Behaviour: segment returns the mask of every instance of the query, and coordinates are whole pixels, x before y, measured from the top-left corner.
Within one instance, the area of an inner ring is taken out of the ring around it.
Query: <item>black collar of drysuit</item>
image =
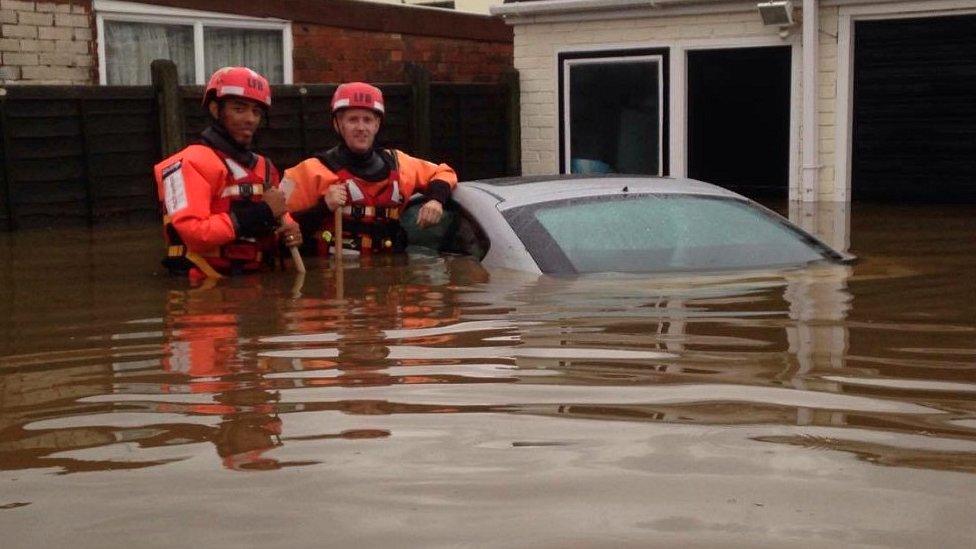
[[[369,182],[377,182],[388,178],[393,165],[393,159],[389,152],[373,148],[362,154],[353,152],[344,143],[315,155],[330,171],[337,172],[344,168],[357,177]]]
[[[218,122],[213,122],[209,127],[203,130],[200,137],[203,143],[223,153],[236,162],[249,169],[253,169],[257,162],[257,156],[246,147],[234,141],[225,128]]]

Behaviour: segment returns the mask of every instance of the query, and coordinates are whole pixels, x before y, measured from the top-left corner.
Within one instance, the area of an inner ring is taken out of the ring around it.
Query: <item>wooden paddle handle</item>
[[[344,271],[342,263],[343,259],[343,246],[342,211],[340,205],[334,213],[334,218],[333,229],[335,234],[334,238],[335,248],[336,299],[344,299],[344,286],[343,281]]]
[[[342,258],[343,235],[342,220],[342,210],[340,205],[334,212],[334,221],[333,225],[334,233],[334,242],[336,259],[337,265],[341,262]]]
[[[294,266],[295,270],[299,273],[305,273],[306,269],[302,258],[300,254],[297,246],[290,246],[288,248],[290,252]]]

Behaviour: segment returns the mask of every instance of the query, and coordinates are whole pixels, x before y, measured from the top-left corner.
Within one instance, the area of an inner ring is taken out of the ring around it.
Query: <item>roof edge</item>
[[[515,16],[513,17],[574,13],[597,11],[643,9],[657,9],[675,6],[722,3],[726,0],[539,0],[528,2],[513,2],[490,7],[490,14],[505,17]]]
[[[759,0],[531,0],[515,0],[502,5],[489,7],[491,14],[502,17],[509,21],[521,19],[546,19],[552,17],[611,12],[630,14],[638,10],[641,15],[658,14],[669,14],[710,13],[739,10],[749,7],[754,7]],[[834,6],[899,3],[906,0],[818,0],[821,7]]]
[[[283,19],[298,24],[312,24],[369,31],[495,42],[513,42],[512,29],[498,16],[459,12],[450,10],[351,0],[281,0],[266,2],[241,2],[237,0],[128,0],[135,3],[226,13],[255,17]]]

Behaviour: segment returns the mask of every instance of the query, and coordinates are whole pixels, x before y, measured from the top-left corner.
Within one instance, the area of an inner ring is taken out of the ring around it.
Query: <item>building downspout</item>
[[[818,108],[817,104],[818,92],[818,73],[819,69],[818,54],[819,38],[818,33],[819,17],[817,0],[803,0],[802,11],[802,27],[803,69],[802,85],[803,89],[802,122],[802,175],[799,200],[805,202],[817,201],[820,163],[819,156]]]

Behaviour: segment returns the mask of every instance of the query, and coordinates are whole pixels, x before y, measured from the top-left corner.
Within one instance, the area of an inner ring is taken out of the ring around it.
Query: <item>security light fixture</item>
[[[757,8],[762,19],[764,25],[771,26],[788,27],[793,25],[793,8],[791,0],[772,0],[767,2],[761,2],[757,4]]]

